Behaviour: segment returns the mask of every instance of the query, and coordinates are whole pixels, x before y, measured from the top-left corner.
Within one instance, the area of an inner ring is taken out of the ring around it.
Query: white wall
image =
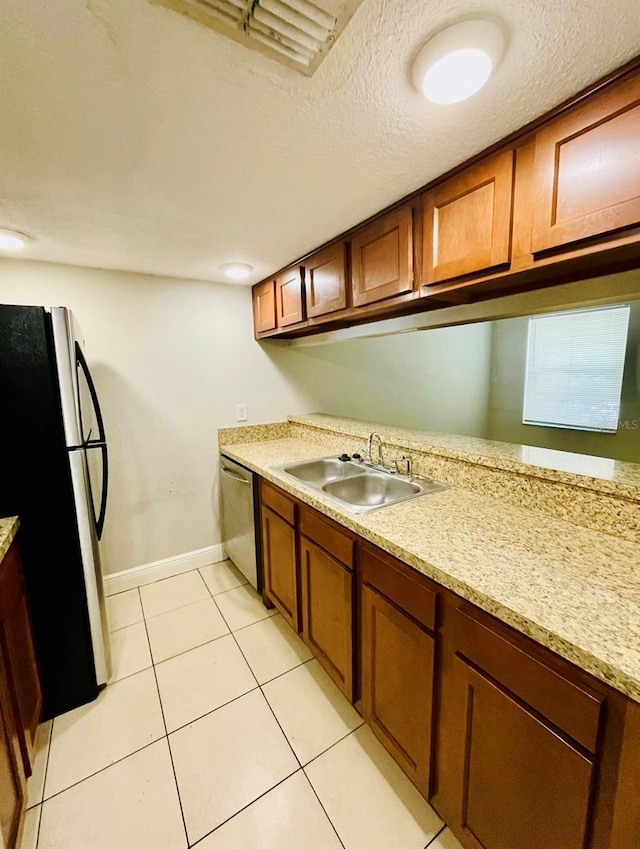
[[[217,502],[217,428],[235,425],[235,404],[248,403],[249,424],[282,420],[289,414],[318,411],[388,423],[483,436],[485,430],[489,389],[490,325],[478,325],[337,343],[326,347],[291,349],[273,344],[258,345],[253,339],[250,289],[242,287],[15,260],[0,260],[0,302],[71,307],[83,328],[87,346],[86,353],[100,396],[110,450],[111,478],[103,551],[104,572],[111,573],[220,543]]]
[[[5,259],[0,262],[0,300],[5,303],[70,306],[84,330],[87,356],[101,401],[110,451],[111,481],[103,550],[104,570],[110,573],[221,542],[217,514],[217,427],[235,425],[235,404],[246,401],[252,422],[279,421],[289,413],[310,411],[302,396],[252,338],[251,297],[249,288]]]

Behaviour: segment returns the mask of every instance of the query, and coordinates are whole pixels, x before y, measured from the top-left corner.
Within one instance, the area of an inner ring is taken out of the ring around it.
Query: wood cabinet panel
[[[510,258],[514,158],[514,150],[506,150],[483,161],[436,187],[423,196],[423,278],[426,285],[488,269],[509,265]]]
[[[364,718],[378,738],[424,795],[428,795],[430,765],[435,639],[381,595],[365,585],[362,590],[362,701]]]
[[[277,327],[283,327],[300,322],[304,320],[304,311],[302,277],[302,272],[300,266],[295,267],[279,275],[276,279],[275,284],[276,293]]]
[[[261,507],[264,592],[294,630],[299,631],[298,592],[298,585],[295,529],[265,505]]]
[[[640,225],[640,74],[605,92],[537,131],[535,144],[536,202],[534,206],[532,249],[534,253],[561,246],[584,239]]]
[[[302,630],[303,638],[323,667],[349,700],[353,702],[353,573],[311,541],[303,537],[300,544],[301,558],[301,574]]]
[[[304,275],[307,312],[308,317],[318,317],[347,307],[346,277],[346,245],[343,241],[325,248],[304,261],[305,277]]]
[[[0,831],[2,838],[0,844],[10,849],[17,848],[22,816],[26,803],[26,780],[20,745],[20,734],[16,722],[8,678],[8,668],[2,653],[0,651]]]
[[[256,333],[264,332],[272,330],[276,328],[276,316],[275,285],[273,279],[254,286],[252,291],[254,316],[254,329]]]
[[[297,504],[296,500],[282,490],[261,479],[260,492],[261,502],[283,518],[290,524],[294,526],[296,519],[296,512]]]
[[[413,268],[413,208],[408,205],[392,212],[375,221],[358,232],[351,238],[351,279],[353,306],[361,306],[411,291],[414,287]]]
[[[355,544],[353,538],[342,530],[336,523],[312,509],[302,505],[300,509],[300,532],[329,553],[349,569],[353,569],[354,563],[354,552]]]
[[[365,545],[361,549],[362,580],[379,591],[427,628],[434,631],[436,626],[437,589],[427,584],[428,579],[417,574],[409,575],[409,568],[393,557],[378,549]]]
[[[458,679],[459,721],[456,762],[459,779],[459,828],[469,846],[485,849],[583,849],[590,815],[591,788],[594,771],[593,759],[559,734],[537,714],[498,685],[458,658],[455,673]]]
[[[525,651],[502,637],[485,621],[484,615],[465,603],[456,613],[454,637],[457,652],[482,669],[493,678],[502,682],[513,693],[591,752],[596,752],[603,699],[540,662]]]
[[[20,746],[26,776],[31,774],[34,755],[35,734],[41,717],[42,695],[25,588],[18,546],[14,541],[0,564],[0,652],[4,657],[8,685],[19,735]]]

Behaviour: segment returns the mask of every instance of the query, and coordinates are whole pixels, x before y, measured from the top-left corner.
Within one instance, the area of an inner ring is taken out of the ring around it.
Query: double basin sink
[[[444,484],[421,478],[399,476],[365,465],[361,462],[329,457],[281,465],[275,469],[321,492],[353,513],[365,513],[439,491],[446,488]]]

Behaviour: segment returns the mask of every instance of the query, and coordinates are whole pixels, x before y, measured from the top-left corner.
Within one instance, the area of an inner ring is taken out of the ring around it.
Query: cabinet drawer
[[[436,629],[436,615],[437,591],[428,586],[416,574],[416,578],[404,573],[403,565],[388,554],[363,546],[362,553],[362,581],[377,590],[416,620],[432,631]]]
[[[354,541],[334,523],[309,508],[301,507],[300,514],[300,530],[303,535],[310,539],[329,553],[345,566],[352,570],[354,565]]]
[[[268,483],[261,479],[261,498],[262,504],[268,506],[276,513],[292,525],[295,525],[295,514],[296,504],[294,500],[283,491]]]
[[[455,612],[455,643],[458,654],[478,667],[591,752],[596,752],[601,710],[603,699],[539,661],[495,631],[489,623],[482,622],[484,615],[469,606],[463,605]]]

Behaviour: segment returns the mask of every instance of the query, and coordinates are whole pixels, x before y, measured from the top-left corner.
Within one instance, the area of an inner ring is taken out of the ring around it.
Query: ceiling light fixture
[[[220,266],[221,270],[229,277],[236,280],[243,280],[249,277],[254,268],[251,265],[243,263],[225,263]]]
[[[0,251],[17,251],[22,249],[30,241],[30,237],[25,234],[5,228],[0,228]]]
[[[502,29],[496,23],[477,19],[457,23],[438,33],[421,48],[413,64],[413,82],[417,89],[432,102],[438,104],[453,104],[469,98],[484,85],[502,57],[505,47],[505,37]]]

